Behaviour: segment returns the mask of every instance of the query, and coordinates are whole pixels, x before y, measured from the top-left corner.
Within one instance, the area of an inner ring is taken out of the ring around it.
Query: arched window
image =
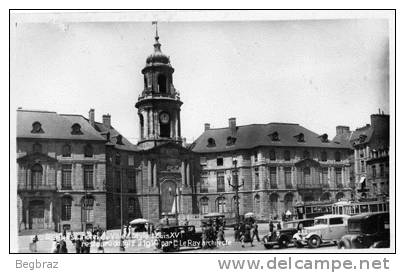
[[[217,207],[217,212],[221,213],[225,213],[227,210],[226,205],[226,201],[225,197],[220,197],[216,199]]]
[[[42,145],[39,143],[34,143],[33,146],[33,152],[36,153],[42,153]]]
[[[207,147],[208,145],[208,147],[212,147],[216,146],[215,140],[213,138],[209,138],[208,141]]]
[[[321,154],[321,161],[325,162],[326,160],[327,162],[327,152],[326,151],[322,151]]]
[[[139,114],[140,127],[141,139],[144,139],[145,135],[144,137],[144,119],[142,114]]]
[[[32,128],[31,133],[44,133],[43,128],[42,130],[42,126],[40,122],[37,121],[32,124]]]
[[[276,161],[276,155],[275,150],[270,150],[269,155],[270,160],[274,161],[275,159]]]
[[[163,93],[161,94],[165,94],[167,91],[167,84],[165,75],[161,74],[159,74],[158,79],[158,92]]]
[[[335,161],[339,162],[340,160],[341,162],[341,155],[339,151],[336,151],[335,154]]]
[[[291,214],[294,210],[293,209],[293,194],[289,193],[287,193],[284,198],[284,200],[285,212],[290,211]]]
[[[84,196],[81,201],[81,212],[82,222],[93,222],[94,220],[94,198],[91,196]]]
[[[311,176],[310,169],[309,167],[305,167],[303,170],[304,178],[304,185],[309,185],[313,184],[311,182]]]
[[[335,199],[336,197],[336,201],[339,201],[344,198],[344,193],[343,192],[339,192],[337,193]]]
[[[260,197],[257,193],[254,198],[254,214],[256,215],[260,215]]]
[[[129,216],[133,216],[135,213],[135,199],[133,198],[129,198],[128,203],[128,212]]]
[[[284,160],[286,161],[290,161],[291,157],[290,152],[289,150],[285,150],[284,153]]]
[[[270,198],[270,215],[271,219],[277,219],[278,217],[278,195],[276,193],[272,193],[274,194],[271,194],[269,200]]]
[[[40,164],[36,164],[32,166],[31,171],[31,186],[33,189],[37,189],[38,188],[42,185],[43,169],[41,165]]]
[[[161,112],[159,116],[160,132],[160,137],[164,137],[169,138],[170,136],[170,126],[171,122],[170,121],[170,117],[169,113],[165,112]]]
[[[144,86],[146,90],[148,86],[147,81],[147,77],[148,76],[144,75]]]
[[[69,144],[65,144],[62,148],[62,157],[71,157],[71,146]]]
[[[81,130],[81,125],[77,123],[76,123],[72,125],[71,130],[72,128],[71,133],[73,135],[79,135],[83,134]]]
[[[84,148],[84,156],[87,157],[93,157],[93,148],[90,144],[86,144]]]
[[[71,215],[72,199],[70,196],[66,196],[62,198],[61,205],[61,220],[64,221],[70,221],[71,219]]]
[[[330,199],[330,193],[328,192],[324,192],[321,196],[320,201],[329,201]]]
[[[201,214],[205,214],[209,213],[209,208],[208,203],[209,201],[207,197],[202,197],[200,200],[200,210]]]

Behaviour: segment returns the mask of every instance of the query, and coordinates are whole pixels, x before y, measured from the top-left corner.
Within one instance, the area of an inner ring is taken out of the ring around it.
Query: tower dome
[[[161,49],[161,45],[159,42],[159,38],[157,35],[155,38],[154,51],[154,53],[148,56],[146,60],[146,64],[149,65],[156,65],[161,64],[170,65],[170,57],[162,53]]]

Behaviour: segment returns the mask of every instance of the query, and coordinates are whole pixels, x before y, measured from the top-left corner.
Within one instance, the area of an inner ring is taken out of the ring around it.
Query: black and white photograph
[[[361,10],[300,10],[224,11],[194,10],[48,11],[10,12],[10,253],[122,254],[159,253],[218,254],[256,253],[265,254],[288,253],[392,253],[396,251],[395,222],[395,11]]]

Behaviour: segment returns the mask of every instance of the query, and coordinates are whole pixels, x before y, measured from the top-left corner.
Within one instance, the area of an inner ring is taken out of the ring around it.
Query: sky
[[[181,109],[182,134],[190,142],[196,139],[203,131],[204,123],[210,123],[212,128],[227,127],[229,117],[236,117],[237,125],[276,122],[297,123],[319,134],[326,133],[333,138],[336,125],[348,125],[352,130],[370,123],[370,115],[381,110],[389,114],[389,30],[388,21],[383,19],[345,19],[341,20],[319,20],[178,22],[170,21],[159,22],[159,34],[163,53],[169,55],[174,69],[173,82],[184,104]],[[20,23],[12,25],[14,33],[11,50],[11,112],[18,108],[47,110],[65,114],[80,114],[87,117],[90,108],[95,108],[96,120],[101,121],[102,114],[111,113],[112,125],[135,145],[139,135],[137,110],[134,106],[143,88],[143,77],[141,73],[148,55],[153,52],[154,28],[150,22],[61,22],[51,21],[40,23]]]

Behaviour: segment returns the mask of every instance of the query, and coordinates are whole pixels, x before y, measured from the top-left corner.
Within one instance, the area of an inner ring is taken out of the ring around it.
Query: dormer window
[[[321,139],[321,142],[325,143],[329,142],[328,137],[329,136],[325,133],[326,134],[322,134],[321,136],[318,137]]]
[[[276,131],[272,133],[268,136],[270,136],[272,141],[280,141],[278,132]]]
[[[295,136],[294,136],[297,140],[297,142],[305,142],[304,134],[302,133],[299,134]]]
[[[225,145],[230,146],[231,146],[235,144],[236,140],[236,138],[235,137],[231,137],[231,136],[227,138],[227,144]]]
[[[215,140],[213,138],[209,138],[208,141],[207,147],[215,147],[216,145]]]
[[[76,123],[72,125],[71,130],[72,128],[71,134],[74,135],[79,135],[83,134],[81,130],[81,126],[77,123]]]
[[[42,126],[40,122],[37,121],[32,124],[32,128],[31,133],[44,133],[43,128],[42,130]]]
[[[119,145],[123,145],[122,139],[122,135],[118,135],[116,138],[116,144]]]
[[[365,142],[365,141],[367,137],[366,135],[362,134],[359,136],[359,142],[361,143]]]

